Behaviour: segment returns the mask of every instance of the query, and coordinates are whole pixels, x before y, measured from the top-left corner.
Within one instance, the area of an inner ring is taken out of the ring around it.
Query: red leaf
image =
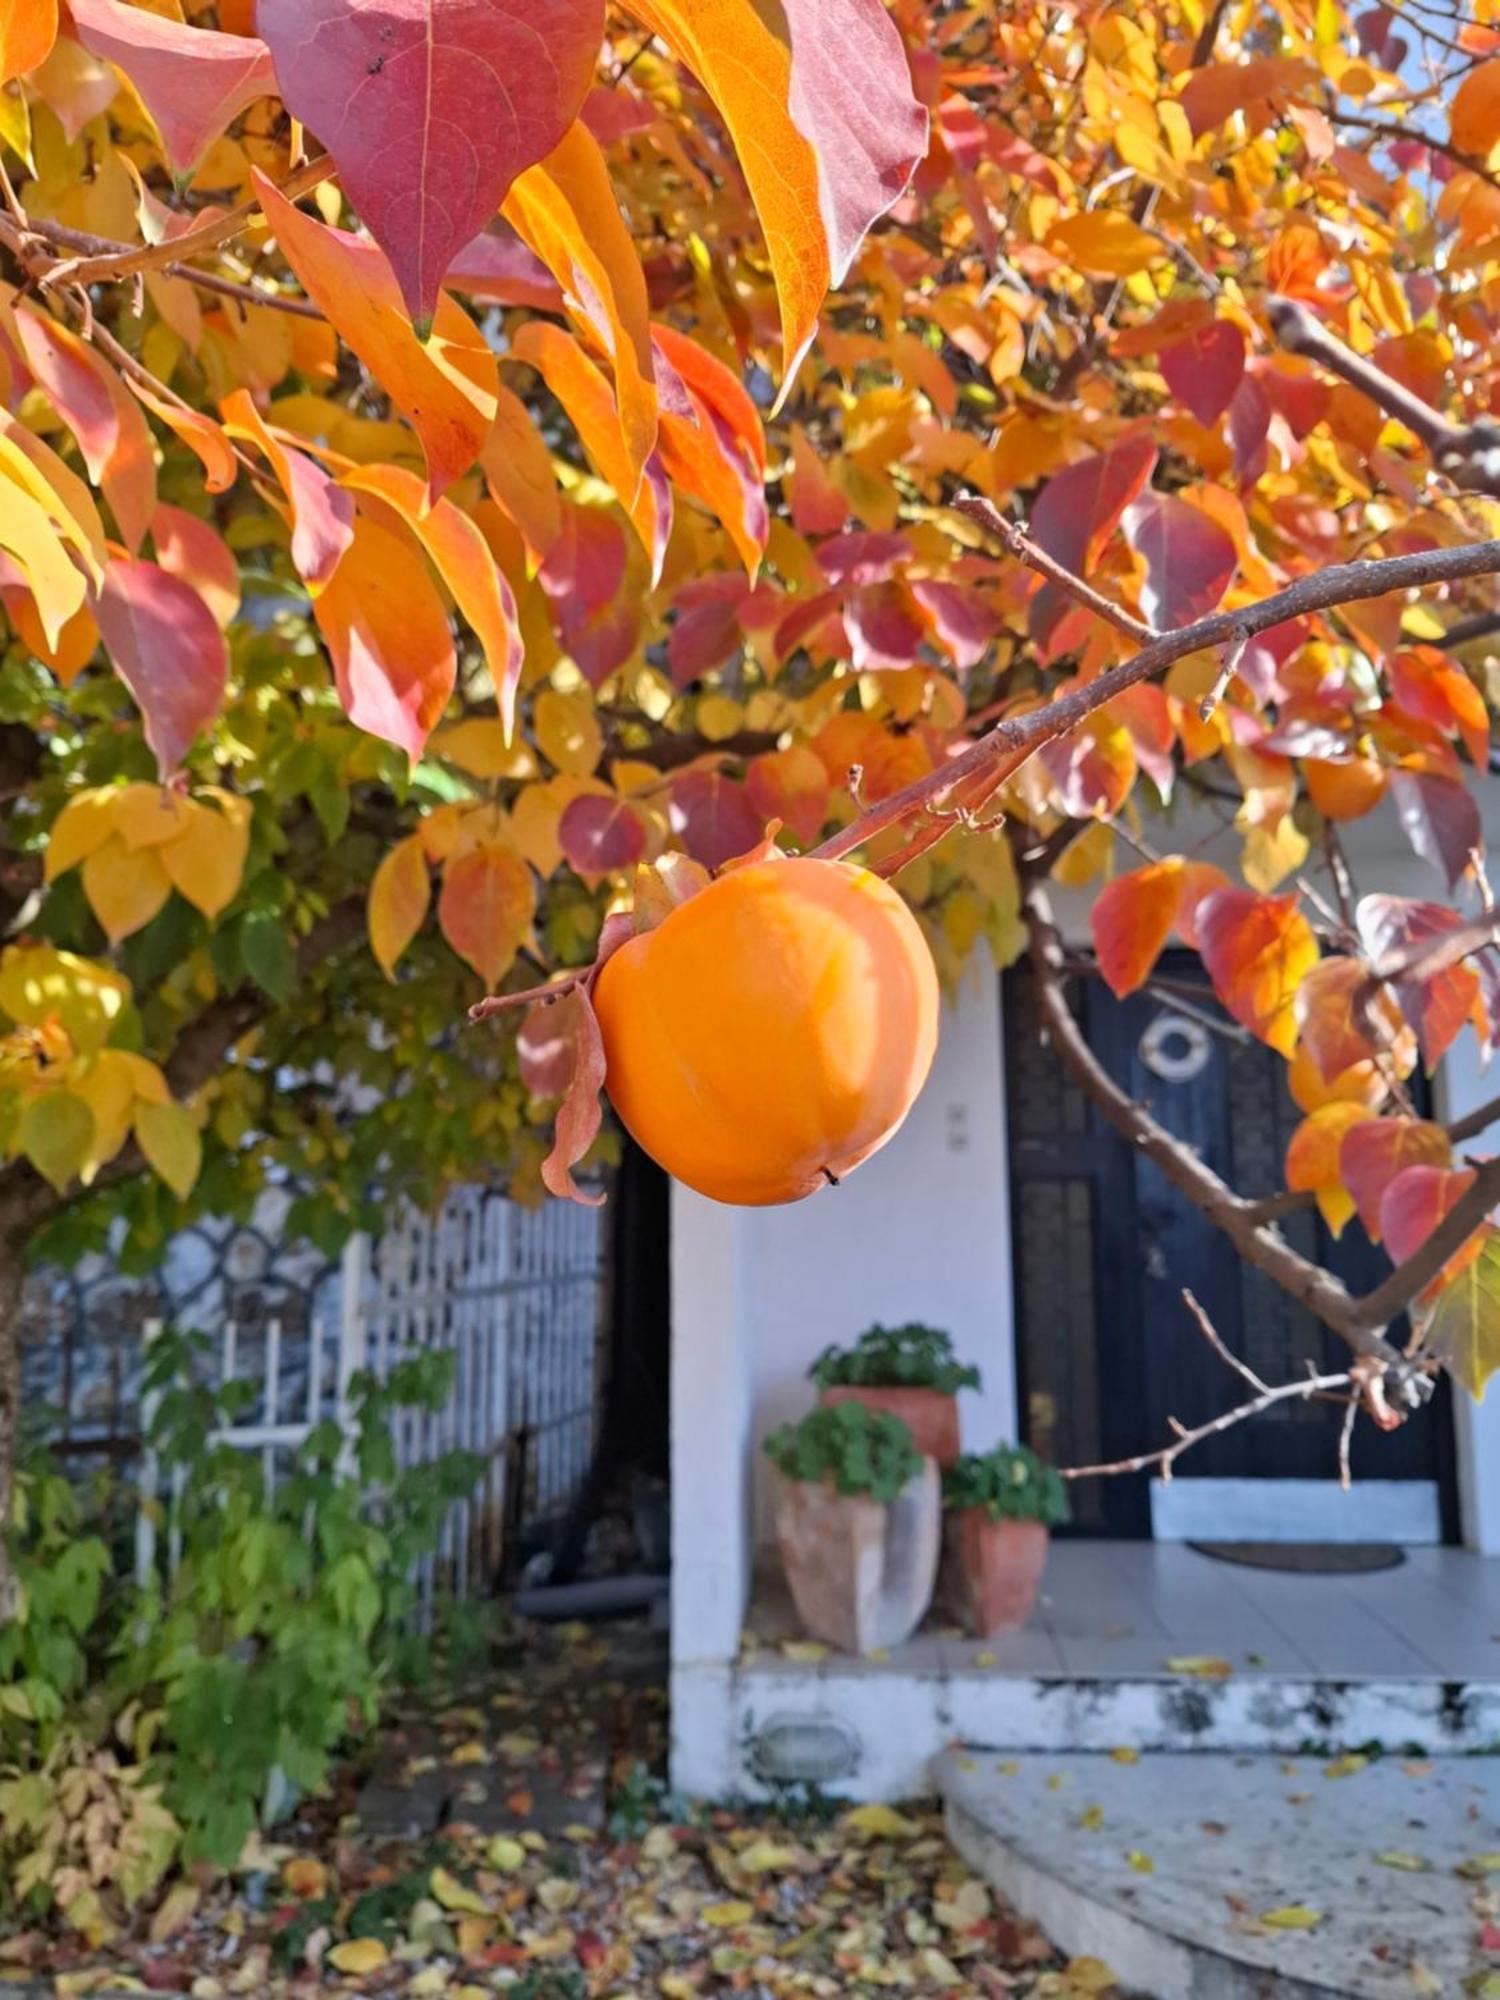
[[[669,822],[686,853],[713,870],[745,853],[762,837],[763,827],[743,786],[718,772],[699,768],[686,770],[674,777],[669,794]]]
[[[544,1099],[563,1096],[572,1073],[573,1055],[567,1028],[567,1016],[560,1014],[558,1004],[541,1001],[527,1009],[517,1036],[518,1073],[524,1087],[533,1098]]]
[[[792,455],[789,496],[793,524],[800,534],[810,536],[836,534],[843,529],[850,512],[848,501],[800,426],[792,426]]]
[[[1382,1005],[1378,996],[1368,1004],[1367,968],[1357,957],[1339,956],[1324,959],[1307,974],[1296,996],[1299,1038],[1327,1083],[1355,1064],[1370,1060],[1389,1048],[1396,1033],[1402,1031],[1399,1019],[1392,1019],[1389,1001]]]
[[[833,536],[821,544],[816,553],[819,566],[832,585],[863,585],[883,582],[894,576],[900,566],[910,560],[913,552],[909,539],[896,532],[854,531]]]
[[[1418,975],[1389,983],[1405,1016],[1417,1033],[1425,1066],[1431,1072],[1470,1016],[1480,989],[1479,975],[1471,965],[1461,963],[1425,977]],[[1437,938],[1461,927],[1464,919],[1455,909],[1429,902],[1372,894],[1361,899],[1356,911],[1356,926],[1370,962],[1377,965],[1390,953]]]
[[[1118,998],[1134,991],[1147,981],[1173,926],[1183,885],[1181,861],[1174,858],[1119,876],[1102,888],[1090,912],[1091,928],[1101,975]]]
[[[1435,646],[1419,645],[1393,654],[1387,663],[1395,705],[1451,736],[1460,733],[1478,770],[1487,771],[1490,727],[1484,695],[1467,673]]]
[[[1197,919],[1200,906],[1217,890],[1232,886],[1227,875],[1216,864],[1189,860],[1182,865],[1182,884],[1176,921],[1178,934],[1186,945],[1193,949],[1198,948]]]
[[[263,420],[246,389],[233,390],[220,407],[229,434],[252,440],[267,458],[292,508],[291,555],[299,575],[315,589],[326,584],[354,536],[355,504],[352,495],[337,486],[312,458],[281,441]]]
[[[451,288],[483,301],[561,314],[564,308],[562,291],[538,256],[506,227],[484,231],[458,252],[447,272],[447,283]]]
[[[817,156],[819,196],[833,286],[841,283],[869,227],[898,200],[928,145],[928,116],[913,96],[908,62],[901,36],[880,0],[784,0],[792,50],[789,106],[795,124]]]
[[[557,839],[565,860],[582,879],[592,887],[603,876],[633,866],[645,853],[645,829],[639,813],[626,799],[584,793],[567,804],[558,823]]]
[[[999,627],[999,620],[984,597],[970,586],[932,578],[910,580],[909,591],[925,618],[933,636],[961,673],[982,662]]]
[[[238,563],[232,551],[215,529],[195,515],[164,502],[158,504],[152,522],[152,538],[160,566],[192,587],[204,599],[221,630],[227,627],[238,609],[241,594]]]
[[[447,615],[422,557],[405,537],[362,517],[357,523],[352,544],[325,587],[313,600],[313,613],[333,661],[340,700],[351,721],[374,736],[405,750],[415,762],[451,696],[456,678],[456,659]]]
[[[1406,1167],[1388,1184],[1380,1204],[1380,1229],[1388,1254],[1398,1267],[1410,1258],[1473,1184],[1477,1176],[1473,1169],[1450,1170],[1436,1165],[1420,1164]]]
[[[1205,897],[1196,914],[1197,946],[1221,1002],[1237,1020],[1284,1055],[1290,1055],[1297,1033],[1295,1002],[1301,982],[1319,958],[1318,945],[1293,896],[1274,898],[1226,887]]]
[[[678,592],[675,600],[677,615],[667,641],[667,661],[675,686],[686,687],[700,675],[732,658],[739,651],[744,637],[739,615],[748,593],[739,575],[716,574],[689,580]]]
[[[562,531],[548,554],[538,578],[550,600],[559,643],[595,689],[631,657],[640,633],[640,606],[633,594],[624,590],[628,553],[626,535],[616,519],[604,509],[571,505],[565,509]]]
[[[187,584],[150,561],[116,557],[110,562],[94,609],[105,647],[142,714],[146,740],[156,756],[163,780],[178,768],[199,733],[215,718],[224,698],[229,660],[221,631],[203,598]]]
[[[1375,1243],[1381,1242],[1381,1204],[1387,1189],[1409,1166],[1447,1167],[1451,1160],[1451,1145],[1442,1128],[1427,1121],[1403,1117],[1381,1119],[1361,1124],[1345,1135],[1340,1154],[1340,1171],[1369,1237]]]
[[[409,313],[419,323],[431,318],[448,265],[493,218],[514,177],[552,151],[576,116],[591,82],[603,35],[603,0],[258,0],[257,25],[274,58],[281,95],[289,111],[319,136],[333,155],[344,191],[390,260]]]
[[[151,433],[138,404],[125,390],[117,375],[80,337],[45,314],[21,306],[13,316],[27,367],[74,435],[91,480],[101,485],[129,548],[135,552],[147,534],[156,501],[155,457]]]
[[[1228,407],[1244,374],[1246,351],[1243,334],[1233,322],[1217,320],[1189,334],[1187,338],[1161,351],[1158,364],[1171,392],[1205,426],[1213,426]]]
[[[1065,567],[1085,575],[1133,500],[1148,486],[1157,458],[1156,447],[1143,435],[1130,438],[1111,451],[1070,466],[1049,479],[1038,496],[1031,513],[1029,531],[1033,539]]]
[[[1483,825],[1478,803],[1464,782],[1431,773],[1395,768],[1389,774],[1390,790],[1402,828],[1416,854],[1438,870],[1450,891],[1467,875],[1484,849]]]
[[[1134,782],[1137,768],[1133,740],[1126,730],[1096,717],[1063,737],[1043,745],[1038,757],[1055,785],[1062,808],[1071,817],[1112,816],[1124,802]]]
[[[844,622],[852,665],[859,671],[899,670],[915,664],[928,630],[903,581],[896,580],[857,588],[850,593],[844,604]]]
[[[189,26],[117,0],[69,0],[78,38],[91,53],[124,71],[159,129],[170,164],[179,175],[187,172],[248,104],[279,91],[268,48],[256,38]],[[262,14],[269,12],[269,0],[262,0]]]
[[[540,1168],[543,1183],[553,1195],[597,1207],[605,1197],[581,1192],[571,1172],[596,1141],[602,1122],[600,1094],[605,1082],[606,1062],[602,1038],[589,996],[582,987],[576,987],[550,1005],[552,1033],[566,1046],[567,1060],[562,1103],[557,1114],[554,1147]],[[557,1071],[562,1074],[562,1059],[557,1060]]]
[[[1266,451],[1272,407],[1266,388],[1259,376],[1246,375],[1235,390],[1228,409],[1228,431],[1232,449],[1235,475],[1243,484],[1253,484],[1259,479],[1266,466]]]
[[[1156,630],[1166,631],[1201,617],[1216,609],[1237,568],[1237,553],[1231,536],[1217,521],[1178,495],[1145,493],[1128,508],[1123,517],[1124,534],[1132,549],[1146,562],[1146,576],[1140,592],[1141,613]]]
[[[753,583],[769,533],[769,515],[764,495],[765,443],[757,410],[739,380],[723,364],[696,343],[667,327],[652,327],[659,404],[661,460],[666,471],[684,490],[701,500],[722,520]]]

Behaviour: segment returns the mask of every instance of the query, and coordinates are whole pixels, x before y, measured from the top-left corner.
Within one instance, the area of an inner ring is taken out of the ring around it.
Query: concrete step
[[[1069,1955],[1104,1959],[1128,1988],[1158,2000],[1394,2000],[1500,1992],[1500,1757],[1304,1759],[1230,1754],[1004,1754],[955,1746],[935,1760],[951,1840],[966,1860]]]

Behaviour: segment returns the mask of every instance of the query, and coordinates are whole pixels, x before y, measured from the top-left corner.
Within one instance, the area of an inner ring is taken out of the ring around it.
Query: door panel
[[[1244,1264],[1206,1217],[1102,1121],[1037,1040],[1029,975],[1020,967],[1006,977],[1005,1005],[1020,1407],[1028,1440],[1059,1464],[1087,1463],[1127,1456],[1168,1440],[1171,1417],[1193,1427],[1241,1400],[1242,1386],[1200,1337],[1180,1294],[1191,1289],[1232,1351],[1272,1383],[1345,1365],[1343,1345],[1261,1273]],[[1076,981],[1073,1001],[1092,1048],[1116,1080],[1242,1195],[1268,1195],[1280,1189],[1286,1145],[1301,1116],[1289,1097],[1282,1058],[1228,1025],[1191,954],[1167,954],[1160,971],[1182,1003],[1148,994],[1117,1001],[1098,980]],[[1333,1478],[1340,1409],[1329,1403],[1296,1400],[1205,1442],[1185,1457],[1175,1477]],[[1430,1409],[1388,1436],[1361,1422],[1355,1436],[1355,1477],[1437,1480],[1451,1496],[1451,1420],[1445,1387]],[[1313,1210],[1285,1218],[1282,1231],[1298,1250],[1332,1268],[1356,1293],[1371,1288],[1389,1267],[1355,1220],[1336,1244]],[[1078,1531],[1135,1536],[1149,1534],[1149,1479],[1141,1475],[1073,1487]]]

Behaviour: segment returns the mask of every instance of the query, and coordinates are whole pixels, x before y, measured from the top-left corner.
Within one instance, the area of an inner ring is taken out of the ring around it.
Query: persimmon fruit
[[[939,999],[934,963],[918,923],[897,893],[869,871],[848,864],[803,858],[753,862],[727,871],[609,956],[593,993],[606,1055],[606,1090],[624,1125],[646,1152],[683,1183],[723,1203],[759,1206],[795,1201],[844,1176],[886,1143],[903,1121],[927,1077],[936,1047]]]

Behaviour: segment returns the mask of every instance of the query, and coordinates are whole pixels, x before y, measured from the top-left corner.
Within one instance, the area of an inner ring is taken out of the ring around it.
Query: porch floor
[[[975,1672],[1034,1678],[1133,1680],[1177,1674],[1168,1661],[1205,1657],[1225,1661],[1237,1679],[1500,1681],[1500,1560],[1440,1546],[1408,1549],[1402,1566],[1363,1576],[1321,1576],[1259,1570],[1206,1557],[1182,1543],[1064,1540],[1053,1545],[1039,1603],[1025,1629],[986,1641],[968,1640],[935,1615],[910,1641],[873,1660],[838,1659],[839,1670],[877,1667],[922,1674]],[[800,1629],[780,1576],[762,1578],[747,1623],[748,1653],[798,1640]]]

